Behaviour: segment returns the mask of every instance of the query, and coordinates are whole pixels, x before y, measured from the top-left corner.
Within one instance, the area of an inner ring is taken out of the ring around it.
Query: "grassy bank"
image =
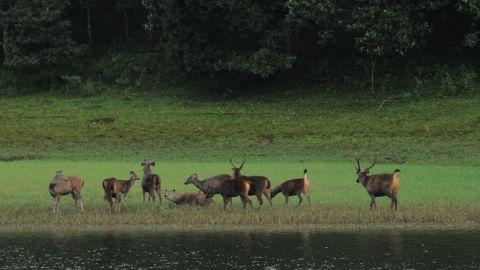
[[[480,154],[480,97],[419,100],[406,100],[401,98],[377,99],[360,94],[341,95],[282,92],[277,95],[257,93],[255,98],[242,97],[226,99],[217,97],[207,98],[193,92],[175,89],[161,94],[129,93],[120,97],[102,96],[83,98],[64,96],[38,95],[19,97],[1,97],[0,106],[0,226],[6,227],[51,227],[140,226],[241,228],[250,226],[266,228],[273,227],[386,226],[479,226],[480,212],[478,181]],[[246,157],[245,175],[268,175],[274,186],[287,179],[301,177],[304,168],[308,168],[312,183],[312,209],[295,209],[296,198],[291,198],[291,206],[285,208],[282,196],[274,198],[274,208],[254,206],[243,211],[236,199],[232,211],[223,211],[221,199],[216,197],[216,206],[208,209],[176,207],[165,201],[160,205],[142,205],[139,182],[134,187],[120,213],[111,214],[103,198],[100,181],[111,176],[126,179],[131,169],[141,174],[140,161],[146,158],[158,160],[154,170],[163,180],[163,188],[175,188],[180,192],[196,192],[195,187],[182,184],[195,171],[203,178],[222,173],[230,173],[229,157],[239,160]],[[379,210],[368,211],[369,199],[366,192],[355,180],[353,155],[362,155],[367,164],[374,156],[380,161],[371,173],[392,172],[396,167],[401,169],[401,186],[399,196],[399,212],[388,211],[389,199],[378,198]],[[63,169],[66,174],[82,176],[86,182],[83,194],[87,212],[81,214],[73,208],[70,196],[61,199],[61,214],[51,214],[48,184],[56,169]]]
[[[266,205],[260,208],[253,196],[254,207],[243,211],[237,198],[232,209],[228,211],[223,211],[221,198],[216,196],[216,206],[207,209],[191,207],[176,207],[164,199],[162,204],[143,204],[140,185],[136,183],[127,200],[123,204],[121,213],[112,214],[104,201],[100,180],[112,176],[127,178],[129,170],[133,169],[140,173],[141,165],[135,162],[79,161],[57,161],[47,160],[0,163],[1,183],[4,188],[0,191],[0,225],[7,227],[17,226],[38,227],[139,226],[160,226],[201,227],[209,226],[228,227],[256,226],[265,227],[288,227],[296,226],[305,227],[397,225],[406,226],[426,225],[447,226],[478,226],[480,222],[480,205],[478,201],[477,177],[480,172],[479,168],[466,166],[402,165],[402,182],[399,196],[400,208],[396,214],[389,210],[389,200],[385,198],[378,198],[379,207],[376,212],[368,209],[369,199],[363,187],[356,183],[352,163],[304,162],[251,162],[246,164],[245,173],[266,175],[270,177],[274,186],[284,180],[301,176],[302,168],[309,168],[310,172],[313,208],[309,209],[305,205],[299,209],[294,207],[298,199],[291,197],[290,206],[283,206],[283,196],[274,197],[274,208]],[[184,185],[184,181],[192,172],[198,172],[201,177],[229,171],[228,163],[222,162],[160,162],[154,172],[161,174],[164,189],[176,188],[178,193],[198,191],[194,186]],[[57,215],[52,213],[50,207],[50,196],[47,191],[48,182],[56,168],[63,168],[66,173],[80,175],[85,178],[84,197],[86,212],[82,214],[74,207],[70,196],[63,197],[61,203],[61,213]],[[395,166],[387,163],[376,166],[373,172],[391,171]]]
[[[279,95],[256,93],[250,98],[245,97],[222,99],[218,97],[206,98],[191,91],[174,89],[161,94],[137,93],[116,97],[105,96],[82,98],[41,95],[22,97],[1,97],[0,102],[0,160],[36,159],[60,159],[77,160],[88,159],[121,160],[139,160],[148,157],[167,160],[218,161],[232,157],[262,160],[295,161],[351,161],[355,152],[370,158],[375,156],[384,162],[393,163],[400,162],[446,164],[477,164],[480,159],[480,97],[464,97],[444,99],[416,100],[406,100],[398,97],[389,99],[375,98],[366,93],[332,94],[285,92],[279,91]]]

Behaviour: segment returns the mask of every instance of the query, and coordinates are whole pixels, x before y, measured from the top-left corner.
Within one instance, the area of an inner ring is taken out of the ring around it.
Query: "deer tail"
[[[395,173],[393,174],[397,173],[401,171],[397,168],[398,169],[395,169],[393,173]]]

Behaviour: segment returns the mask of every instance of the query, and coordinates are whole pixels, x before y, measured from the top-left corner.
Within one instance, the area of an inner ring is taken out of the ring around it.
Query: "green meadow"
[[[68,96],[40,95],[0,98],[0,226],[6,228],[129,227],[194,228],[284,228],[380,226],[430,226],[477,227],[480,223],[479,183],[480,167],[480,97],[418,100],[399,99],[364,101],[360,93],[343,100],[339,95],[302,94],[286,92],[277,96],[258,93],[255,99],[241,97],[222,100],[206,98],[191,92],[172,94],[167,90],[164,94],[130,93],[120,97],[102,96],[81,98]],[[102,180],[109,177],[127,179],[130,169],[142,174],[141,159],[155,159],[158,163],[152,170],[162,178],[162,190],[175,188],[178,193],[198,191],[193,185],[184,185],[185,179],[196,171],[201,179],[222,173],[231,173],[230,158],[239,163],[245,157],[244,175],[268,175],[274,187],[285,180],[302,177],[303,168],[308,168],[311,181],[312,208],[308,209],[306,204],[296,209],[297,197],[291,197],[289,206],[283,205],[283,195],[273,198],[274,206],[259,206],[255,197],[251,198],[255,206],[242,210],[239,199],[234,199],[233,208],[224,212],[221,197],[215,197],[215,206],[208,208],[178,207],[164,199],[161,203],[143,203],[140,182],[136,183],[119,213],[111,213],[103,199]],[[363,187],[355,182],[354,154],[363,157],[363,165],[367,167],[374,158],[379,162],[370,172],[375,173],[391,172],[396,168],[401,169],[401,185],[399,193],[399,212],[390,211],[388,198],[377,198],[378,210],[369,210],[369,198]],[[66,175],[79,175],[86,180],[82,193],[86,211],[82,213],[74,207],[70,196],[61,197],[59,214],[52,213],[48,185],[57,169],[62,169]]]

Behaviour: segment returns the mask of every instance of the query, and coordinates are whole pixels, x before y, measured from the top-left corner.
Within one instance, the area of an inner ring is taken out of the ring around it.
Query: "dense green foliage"
[[[137,78],[149,78],[150,83],[165,82],[174,78],[214,78],[210,81],[259,81],[287,76],[323,84],[346,83],[350,86],[368,87],[384,90],[391,84],[414,88],[418,80],[429,80],[422,71],[427,67],[439,72],[445,68],[455,71],[460,67],[475,76],[480,60],[479,32],[480,4],[478,0],[362,1],[328,0],[271,0],[267,1],[223,0],[85,0],[71,1],[49,0],[3,0],[0,5],[1,52],[0,89],[15,87],[32,79],[36,85],[69,84],[71,76],[77,76],[81,83],[109,85],[116,83],[138,86],[143,84]],[[29,79],[17,79],[20,75]]]

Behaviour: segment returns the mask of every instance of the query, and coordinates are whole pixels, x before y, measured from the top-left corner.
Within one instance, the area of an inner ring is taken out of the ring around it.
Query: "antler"
[[[243,159],[242,163],[239,168],[240,169],[242,169],[245,162],[245,159]]]
[[[366,169],[364,170],[367,171],[376,165],[377,159],[375,158],[371,166],[370,166]]]
[[[356,155],[355,157],[358,167],[356,169],[359,171],[361,171],[360,162],[360,157],[359,159]]]
[[[234,168],[237,168],[233,163],[231,158],[229,159],[231,164]]]

